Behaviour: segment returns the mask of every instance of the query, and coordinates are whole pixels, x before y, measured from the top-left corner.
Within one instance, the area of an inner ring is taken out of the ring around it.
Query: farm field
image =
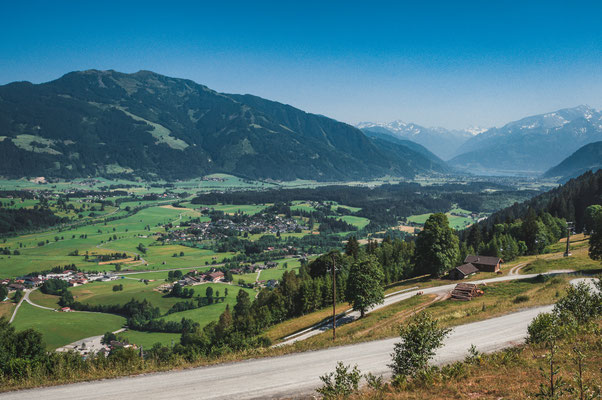
[[[476,222],[476,220],[470,217],[465,217],[458,215],[452,215],[455,214],[465,214],[470,215],[471,211],[455,208],[445,213],[449,221],[449,226],[456,230],[460,230],[464,229],[468,227],[472,224]],[[407,217],[407,222],[416,224],[423,225],[429,217],[430,217],[431,213],[425,213],[427,214],[414,215]]]
[[[231,310],[236,303],[236,297],[239,291],[243,290],[247,291],[253,300],[255,293],[253,290],[239,287],[239,286],[217,283],[215,284],[205,284],[193,287],[196,293],[197,288],[199,288],[199,293],[203,296],[205,295],[205,291],[208,286],[212,286],[214,295],[219,291],[221,297],[225,295],[225,289],[228,289],[228,294],[223,302],[221,302],[195,309],[170,314],[161,319],[168,321],[179,321],[183,318],[187,318],[199,323],[202,327],[213,321],[217,320],[221,314],[225,310],[227,305],[229,305]]]
[[[281,260],[277,261],[278,263],[278,267],[269,269],[262,270],[260,274],[259,280],[268,280],[273,279],[277,280],[281,278],[285,271],[296,271],[301,267],[300,261],[293,259],[286,260]],[[287,265],[286,269],[284,266],[285,262]]]
[[[10,318],[14,310],[15,305],[13,302],[9,301],[0,301],[0,318],[5,317]]]
[[[114,331],[119,329],[125,324],[125,318],[111,314],[90,313],[82,312],[58,312],[41,309],[24,302],[21,306],[13,323],[17,331],[33,328],[37,330],[43,334],[46,345],[49,350],[55,349],[80,339],[103,334],[108,331]]]
[[[368,225],[370,221],[369,219],[363,217],[351,216],[344,216],[340,219],[350,224],[356,226],[358,229],[362,229]]]
[[[174,297],[169,297],[154,289],[165,282],[158,281],[150,282],[147,286],[145,283],[129,279],[120,279],[120,280],[109,282],[95,282],[72,288],[71,291],[76,301],[86,304],[95,305],[113,305],[124,304],[132,299],[141,301],[146,299],[154,306],[159,308],[162,313],[166,312],[176,303],[182,299]],[[114,285],[123,285],[123,290],[117,291],[113,291]]]
[[[234,205],[228,204],[219,204],[211,205],[193,204],[188,202],[182,204],[189,208],[200,208],[204,207],[218,211],[222,211],[227,214],[233,214],[239,212],[247,214],[252,215],[256,214],[266,208],[269,204]]]

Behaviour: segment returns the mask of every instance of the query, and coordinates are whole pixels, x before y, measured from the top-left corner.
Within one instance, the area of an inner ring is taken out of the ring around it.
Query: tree
[[[19,303],[23,297],[24,296],[24,292],[21,290],[17,290],[15,293],[13,301],[16,303]]]
[[[106,332],[101,339],[101,344],[105,345],[109,345],[111,341],[117,340],[117,338],[115,334],[111,332]]]
[[[213,288],[210,286],[209,285],[206,289],[205,293],[208,303],[209,304],[213,304]]]
[[[384,301],[384,291],[382,286],[384,279],[384,275],[382,269],[375,256],[365,256],[365,258],[356,261],[352,264],[350,269],[346,291],[346,298],[352,305],[354,310],[359,311],[362,319],[365,315],[365,311],[369,308],[377,304],[382,304]]]
[[[585,233],[590,233],[594,231],[599,222],[598,219],[602,214],[602,205],[591,205],[586,208],[584,216],[584,229]]]
[[[388,365],[392,369],[395,376],[415,377],[417,373],[427,370],[429,362],[435,354],[435,351],[442,346],[445,338],[450,333],[451,329],[443,328],[439,327],[437,320],[434,320],[428,312],[421,312],[406,326],[401,326],[400,333],[401,342],[395,344],[394,351],[392,354],[392,363]]]
[[[173,287],[171,291],[171,295],[175,297],[181,297],[182,295],[182,287],[180,284],[176,283]]]
[[[589,257],[594,260],[602,260],[602,207],[598,205],[591,205],[586,210],[586,215],[588,216],[586,220],[587,228],[590,233],[589,244]]]
[[[8,295],[8,290],[5,285],[0,285],[0,301],[3,301]]]
[[[414,257],[415,269],[420,274],[429,274],[435,277],[438,277],[443,275],[454,267],[459,256],[459,241],[454,232],[449,226],[447,216],[442,213],[431,214],[425,223],[424,228],[417,236]]]
[[[352,369],[351,366],[345,366],[342,362],[338,362],[335,371],[319,377],[324,384],[321,388],[317,389],[317,392],[321,394],[324,399],[335,399],[346,398],[358,390],[360,381],[362,376],[356,364]]]
[[[355,236],[351,236],[348,240],[345,246],[345,252],[347,255],[357,259],[360,250],[359,243]]]
[[[74,302],[74,298],[72,294],[69,290],[65,289],[61,293],[58,304],[62,307],[70,307]]]

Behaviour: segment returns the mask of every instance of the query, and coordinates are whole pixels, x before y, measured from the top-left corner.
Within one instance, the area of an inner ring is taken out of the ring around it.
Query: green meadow
[[[108,331],[115,331],[123,327],[126,318],[111,314],[79,312],[58,312],[41,309],[24,302],[21,306],[13,323],[17,331],[33,328],[42,333],[48,349],[52,350],[84,338],[103,334]]]

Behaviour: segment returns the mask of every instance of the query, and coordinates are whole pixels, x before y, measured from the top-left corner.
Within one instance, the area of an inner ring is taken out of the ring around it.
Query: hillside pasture
[[[48,350],[52,350],[78,340],[97,335],[101,335],[108,331],[115,331],[121,328],[125,322],[125,318],[116,315],[110,314],[79,312],[58,312],[41,309],[24,302],[21,306],[13,323],[17,331],[33,328],[42,333]]]

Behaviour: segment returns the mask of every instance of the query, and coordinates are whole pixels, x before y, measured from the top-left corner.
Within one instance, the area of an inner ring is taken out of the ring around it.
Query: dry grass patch
[[[546,371],[550,368],[546,361],[546,351],[539,345],[524,345],[488,355],[481,355],[480,359],[467,363],[457,363],[449,367],[444,367],[427,379],[400,385],[396,387],[387,383],[381,391],[365,388],[350,399],[387,399],[402,400],[417,399],[426,400],[455,399],[466,400],[483,399],[487,400],[514,399],[518,400],[539,398],[537,395],[540,384],[547,384],[547,380],[542,374],[541,369]],[[557,359],[558,359],[559,375],[568,385],[575,387],[575,379],[577,368],[571,356],[574,343],[588,343],[585,351],[584,378],[587,385],[600,387],[602,383],[602,338],[599,332],[586,334],[560,343]],[[573,394],[566,392],[558,399],[572,399],[579,398],[578,392]]]

